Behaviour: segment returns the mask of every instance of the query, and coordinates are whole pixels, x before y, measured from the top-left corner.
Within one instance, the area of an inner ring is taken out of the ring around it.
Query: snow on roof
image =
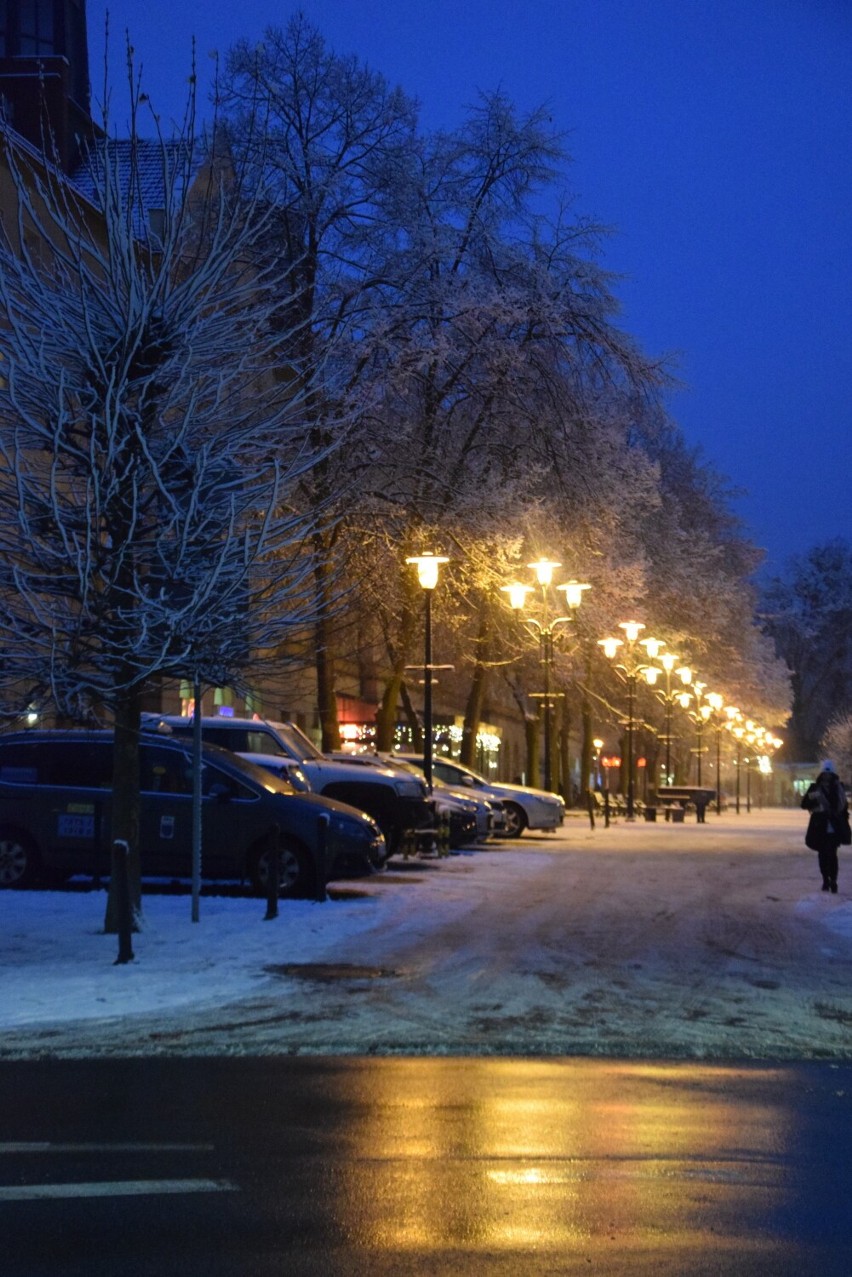
[[[90,146],[85,157],[69,178],[75,189],[96,208],[103,206],[104,164],[110,164],[115,175],[123,205],[132,205],[134,232],[145,241],[154,227],[150,216],[182,201],[186,186],[192,183],[204,162],[205,148],[200,141],[188,139],[122,139],[108,138],[99,140]]]

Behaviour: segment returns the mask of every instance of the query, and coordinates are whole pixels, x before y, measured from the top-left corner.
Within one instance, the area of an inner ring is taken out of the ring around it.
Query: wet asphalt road
[[[318,1058],[35,1060],[0,1063],[0,1219],[3,1277],[272,1277],[396,1274],[657,1274],[847,1277],[852,1270],[852,1226],[848,1166],[852,1138],[852,1065],[825,1063],[774,1066],[601,1060]]]

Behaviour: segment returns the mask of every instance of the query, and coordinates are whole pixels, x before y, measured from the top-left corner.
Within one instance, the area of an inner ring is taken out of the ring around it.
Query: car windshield
[[[270,726],[274,729],[294,756],[302,761],[309,760],[321,760],[325,757],[302,730],[292,723],[270,722]]]
[[[204,749],[206,758],[212,761],[221,762],[231,769],[254,781],[269,792],[292,794],[295,789],[288,779],[277,776],[267,769],[252,762],[243,756],[237,755],[215,743],[205,742]]]

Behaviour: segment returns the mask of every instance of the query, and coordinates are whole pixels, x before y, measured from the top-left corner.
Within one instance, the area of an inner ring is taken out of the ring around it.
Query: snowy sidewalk
[[[340,885],[328,903],[283,902],[278,920],[265,922],[263,900],[203,896],[200,923],[190,922],[190,896],[146,895],[144,932],[134,938],[135,963],[114,967],[117,939],[103,934],[104,892],[0,892],[0,1058],[26,1054],[271,1053],[281,1052],[653,1055],[712,1058],[852,1058],[852,855],[841,861],[840,895],[821,894],[815,856],[803,847],[804,815],[797,811],[751,811],[673,825],[618,822],[608,829],[573,816],[559,834],[531,837],[439,860],[393,865],[385,876]]]

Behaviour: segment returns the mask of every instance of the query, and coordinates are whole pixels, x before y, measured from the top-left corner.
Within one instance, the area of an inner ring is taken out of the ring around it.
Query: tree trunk
[[[317,704],[321,730],[321,749],[326,752],[340,750],[341,742],[336,695],[336,677],[333,644],[332,626],[329,620],[330,598],[328,562],[322,540],[319,536],[315,541],[315,566],[314,571],[318,617],[315,627],[316,648],[315,661],[317,688]]]
[[[115,704],[111,841],[113,859],[104,928],[107,934],[118,934],[120,922],[120,877],[116,870],[114,846],[117,840],[126,843],[128,848],[127,864],[130,905],[134,930],[138,932],[141,918],[141,873],[139,839],[140,790],[140,756],[141,688],[133,685],[120,695]]]
[[[490,637],[490,630],[487,613],[484,608],[480,614],[479,627],[475,648],[475,660],[472,678],[464,715],[460,760],[463,765],[476,769],[477,738],[480,726],[488,680],[488,669],[485,663],[487,659]]]
[[[400,697],[403,679],[402,670],[394,671],[386,683],[376,717],[376,748],[381,751],[388,752],[393,750],[397,708]]]
[[[594,756],[592,709],[590,700],[584,696],[581,705],[582,742],[581,747],[581,796],[583,804],[586,805],[589,793],[595,781],[591,780]]]
[[[560,763],[558,792],[560,792],[568,808],[574,806],[571,778],[570,732],[571,726],[571,712],[566,692],[560,700],[559,757]]]
[[[525,724],[526,750],[527,756],[527,784],[535,788],[541,788],[542,782],[540,774],[539,755],[539,718],[525,717]]]

